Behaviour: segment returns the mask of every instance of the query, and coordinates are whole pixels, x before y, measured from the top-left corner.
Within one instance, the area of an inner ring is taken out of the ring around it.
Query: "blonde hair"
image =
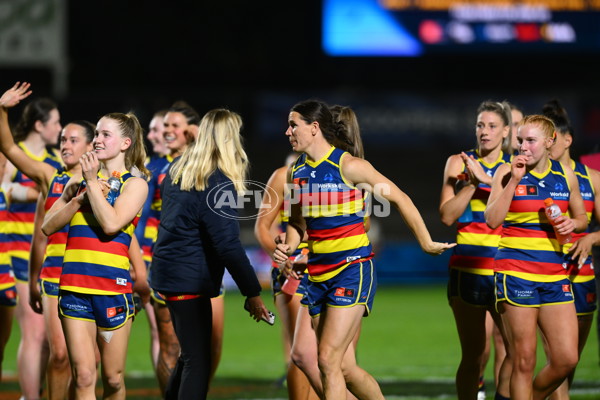
[[[143,174],[144,179],[148,180],[150,178],[151,174],[145,166],[146,157],[146,153],[143,140],[143,129],[138,119],[132,112],[126,114],[122,113],[110,113],[103,116],[103,117],[117,121],[118,124],[121,131],[121,135],[130,139],[131,143],[125,152],[125,167],[130,171],[136,168]]]
[[[528,115],[521,120],[518,125],[519,128],[525,125],[533,125],[539,128],[544,134],[546,138],[552,139],[556,139],[556,131],[554,122],[549,118],[545,116],[541,115]]]
[[[246,191],[245,180],[249,164],[247,156],[243,148],[240,132],[242,125],[241,117],[237,113],[224,109],[215,109],[206,113],[201,120],[196,140],[187,147],[179,159],[175,161],[170,170],[170,176],[175,184],[180,183],[181,190],[189,191],[193,188],[199,191],[206,189],[209,178],[217,168],[232,181],[236,191],[241,192]]]

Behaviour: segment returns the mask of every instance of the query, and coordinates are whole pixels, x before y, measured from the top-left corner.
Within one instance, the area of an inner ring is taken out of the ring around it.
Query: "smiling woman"
[[[72,177],[66,185],[62,194],[47,212],[42,228],[45,234],[51,235],[69,225],[58,302],[61,319],[73,371],[75,396],[79,398],[95,396],[96,357],[95,350],[97,344],[101,357],[104,397],[125,398],[124,370],[129,335],[134,308],[132,295],[133,285],[130,273],[130,260],[134,263],[136,252],[130,253],[130,247],[137,252],[137,257],[141,258],[133,233],[138,215],[146,198],[148,187],[145,179],[131,175],[130,169],[136,168],[143,174],[149,174],[143,164],[145,157],[142,129],[134,114],[110,113],[98,120],[94,142],[94,151],[88,151],[80,157],[81,175]],[[108,185],[105,180],[114,173],[118,175],[121,183],[113,206],[107,201]],[[135,271],[140,285],[144,284],[145,268]]]
[[[70,379],[65,343],[57,311],[58,282],[61,274],[67,227],[47,238],[39,229],[45,213],[60,196],[64,186],[73,175],[82,173],[78,158],[87,151],[91,150],[95,127],[87,121],[73,121],[65,126],[60,135],[60,153],[64,167],[55,165],[41,160],[32,158],[31,154],[13,140],[7,121],[7,109],[14,106],[30,95],[30,84],[18,83],[4,93],[0,101],[0,149],[20,172],[37,184],[41,191],[35,210],[35,223],[31,239],[31,249],[28,274],[29,284],[28,290],[21,290],[19,301],[23,311],[18,314],[28,327],[22,336],[24,341],[19,357],[20,373],[23,393],[37,393],[40,380],[39,372],[24,369],[24,366],[41,365],[41,363],[32,361],[31,356],[38,358],[42,355],[39,346],[48,336],[49,356],[47,371],[48,387],[51,397],[62,398],[66,396]],[[53,132],[56,126],[60,127],[58,120],[54,120],[46,130]],[[37,329],[33,327],[43,321],[43,325]],[[28,288],[24,282],[18,285]],[[40,317],[43,310],[45,318]],[[37,345],[32,344],[33,339]]]
[[[318,363],[322,378],[324,398],[345,399],[347,387],[357,398],[383,398],[380,388],[372,376],[344,356],[359,328],[362,316],[368,316],[371,311],[377,285],[372,248],[364,227],[364,194],[361,185],[368,191],[385,186],[380,200],[393,204],[402,216],[425,252],[437,256],[455,245],[433,241],[419,212],[407,195],[363,158],[352,156],[348,150],[356,144],[345,126],[336,122],[327,104],[316,100],[305,100],[294,105],[288,115],[289,128],[285,131],[294,151],[304,153],[289,167],[287,183],[293,187],[297,201],[291,203],[291,212],[286,230],[285,243],[278,243],[272,257],[276,263],[285,263],[298,247],[307,233],[310,253],[307,264],[309,277],[303,302],[308,306],[318,343]],[[334,213],[321,211],[332,205],[336,208]]]

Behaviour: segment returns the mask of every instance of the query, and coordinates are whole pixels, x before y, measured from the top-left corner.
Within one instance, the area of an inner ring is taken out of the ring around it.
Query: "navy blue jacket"
[[[236,218],[238,214],[231,201],[237,199],[237,194],[230,179],[217,169],[208,180],[208,187],[202,191],[182,191],[179,185],[173,185],[169,172],[161,184],[162,209],[161,218],[150,271],[150,286],[158,292],[199,294],[211,297],[218,296],[225,268],[228,270],[243,295],[249,297],[260,295],[261,288],[256,275],[241,243],[239,223]]]

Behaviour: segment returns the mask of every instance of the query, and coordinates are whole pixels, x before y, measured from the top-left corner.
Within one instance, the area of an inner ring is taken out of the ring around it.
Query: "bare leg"
[[[167,306],[155,303],[153,305],[156,318],[160,347],[159,355],[156,369],[156,373],[160,388],[163,395],[167,385],[171,374],[177,363],[180,351],[180,347],[172,322],[171,316]]]
[[[500,369],[503,362],[506,356],[506,350],[503,338],[499,328],[495,323],[492,330],[492,337],[494,345],[494,378],[495,386],[498,387]]]
[[[65,318],[61,318],[61,320],[66,341],[73,375],[74,387],[74,394],[77,399],[91,400],[95,400],[96,366],[96,326],[94,322]]]
[[[357,366],[342,370],[342,364],[347,350],[359,328],[365,308],[362,304],[348,308],[342,308],[326,307],[321,315],[313,319],[318,341],[318,363],[322,381],[325,399],[341,399],[346,398],[346,377],[350,377],[352,381],[349,385],[353,394],[362,399],[384,399],[378,384],[372,376]]]
[[[578,354],[581,356],[589,335],[593,321],[593,313],[588,315],[584,315],[578,316]],[[569,390],[573,381],[575,373],[574,369],[566,379],[548,398],[550,400],[569,400]],[[547,350],[547,344],[545,338],[542,336],[544,340],[544,346]]]
[[[499,354],[496,354],[497,372],[496,381],[496,393],[497,393],[504,397],[509,398],[510,394],[510,379],[512,372],[512,359],[508,351],[509,345],[508,334],[501,315],[494,310],[490,310],[490,314],[495,322],[494,327],[497,337],[495,341],[499,340],[502,344],[495,344],[496,351],[501,349],[503,354],[502,359],[498,359]],[[499,310],[503,312],[504,302],[499,305]]]
[[[480,369],[478,385],[479,392],[483,389],[479,385],[482,385],[481,379],[484,378],[485,372],[486,367],[489,361],[490,355],[491,353],[492,337],[494,326],[494,321],[489,311],[486,314],[485,326],[486,332],[486,337],[485,348],[483,356],[482,364]]]
[[[274,300],[277,311],[277,316],[280,322],[281,327],[283,352],[286,369],[291,361],[290,357],[292,344],[293,333],[290,335],[290,325],[294,323],[291,320],[293,316],[289,314],[289,308],[288,304],[292,301],[293,297],[282,293],[275,296]]]
[[[287,373],[288,395],[290,399],[315,399],[319,398],[315,392],[322,393],[322,389],[317,364],[317,356],[316,337],[311,325],[310,317],[306,308],[300,305],[301,296],[296,295],[292,296],[283,293],[277,296],[278,301],[285,304],[288,317],[287,335],[293,336],[291,355],[292,360],[289,364]],[[307,369],[304,372],[302,368]]]
[[[43,380],[44,380],[48,358],[48,343],[46,338],[46,334],[43,315],[35,313],[29,304],[29,287],[27,282],[17,281],[16,286],[18,298],[15,314],[20,327],[21,339],[18,347],[17,360],[17,366],[19,382],[23,396],[28,400],[39,398]]]
[[[544,399],[556,389],[574,370],[578,361],[578,326],[574,304],[561,304],[541,307],[539,313],[539,323],[540,329],[546,341],[546,349],[548,362],[538,373],[533,382],[533,399]]]
[[[150,348],[150,352],[152,364],[155,371],[156,371],[160,348],[157,324],[153,306],[150,301],[144,305],[148,321],[151,339]]]
[[[502,320],[506,327],[510,344],[509,351],[512,357],[512,371],[510,379],[510,396],[511,400],[518,400],[522,399],[529,400],[533,397],[533,391],[532,384],[536,359],[537,333],[538,308],[520,307],[509,305],[503,302]]]
[[[456,386],[458,398],[462,400],[471,400],[477,398],[479,380],[482,368],[485,364],[485,351],[489,343],[486,326],[486,315],[488,314],[485,308],[472,306],[459,299],[452,299],[450,304],[453,311],[461,346],[461,361],[456,374]]]
[[[103,399],[120,400],[126,399],[126,393],[124,377],[128,343],[132,322],[131,318],[121,327],[112,331],[113,335],[110,342],[106,342],[102,337],[98,336],[97,341],[98,347],[100,351],[102,368],[101,368],[103,387]]]
[[[12,323],[14,311],[14,307],[8,306],[0,306],[0,383],[2,379],[2,364],[4,357],[4,350],[8,341],[10,337],[12,327]]]
[[[71,372],[65,338],[58,312],[58,298],[44,295],[42,298],[44,313],[44,317],[50,352],[47,371],[47,384],[48,388],[47,393],[50,400],[56,399],[59,400],[68,398],[69,386],[71,382]]]

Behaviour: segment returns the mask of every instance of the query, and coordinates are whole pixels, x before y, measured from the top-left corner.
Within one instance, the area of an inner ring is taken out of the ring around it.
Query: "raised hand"
[[[480,183],[483,183],[489,185],[491,184],[491,177],[487,175],[482,166],[472,155],[468,156],[463,151],[460,155],[462,159],[469,177],[469,181],[476,186]]]
[[[97,175],[100,168],[100,164],[96,154],[93,150],[82,155],[80,159],[80,164],[82,168],[82,174],[85,180],[88,181],[93,180],[97,180]]]
[[[29,96],[33,92],[29,89],[31,84],[26,82],[21,83],[17,81],[14,86],[6,91],[0,98],[0,107],[9,108],[13,107],[18,104],[22,100]]]
[[[527,164],[527,157],[524,155],[518,155],[511,161],[511,173],[512,177],[518,181],[520,181],[527,172],[526,168]]]

